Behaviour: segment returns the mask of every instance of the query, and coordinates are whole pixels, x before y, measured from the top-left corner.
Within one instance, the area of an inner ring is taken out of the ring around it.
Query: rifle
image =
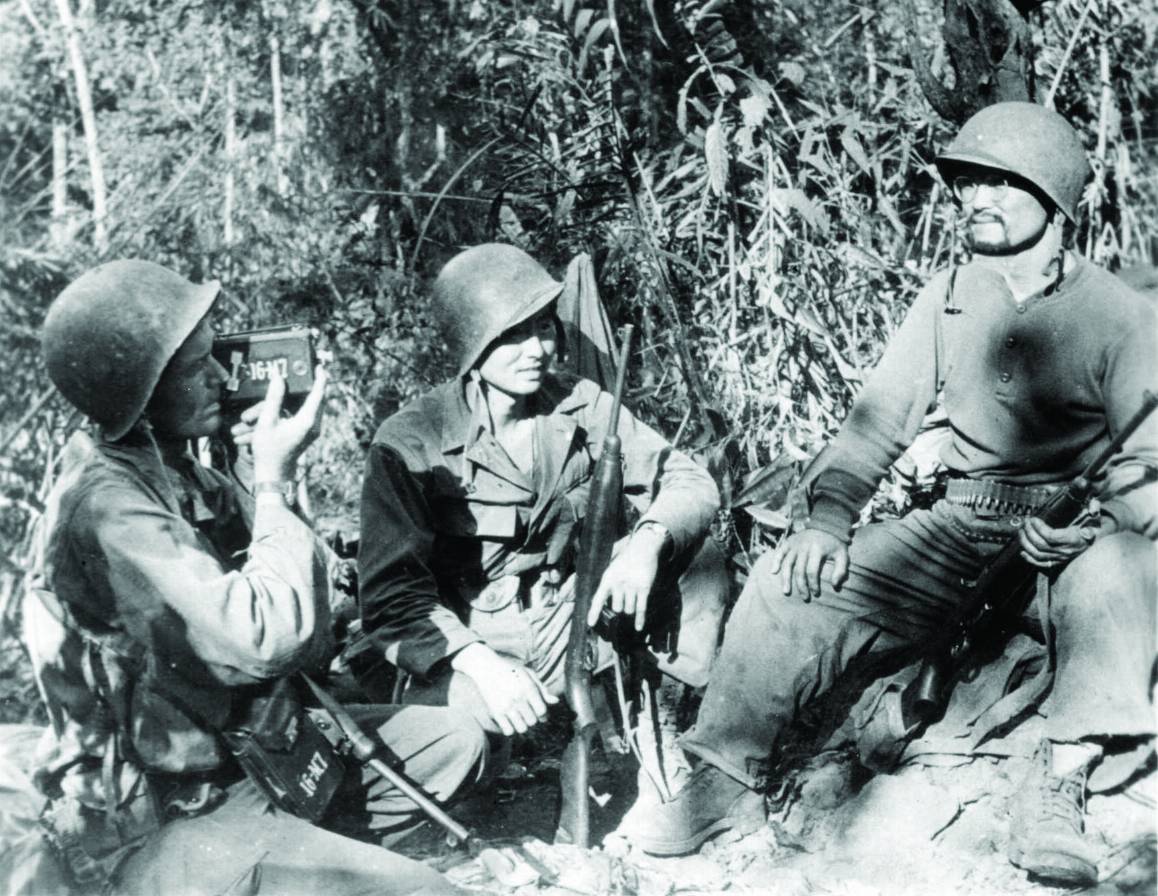
[[[561,786],[561,807],[555,842],[588,847],[590,835],[590,808],[588,800],[590,747],[598,728],[591,692],[591,681],[595,658],[594,636],[587,623],[591,602],[609,562],[616,539],[622,493],[621,445],[617,430],[633,328],[629,324],[624,331],[607,431],[592,478],[585,516],[579,541],[575,577],[575,597],[565,667],[565,688],[568,702],[575,715],[572,737],[564,753],[560,774]]]
[[[988,564],[971,587],[966,609],[934,655],[924,660],[917,676],[902,692],[901,705],[905,727],[928,724],[937,720],[944,711],[954,683],[1002,647],[1011,636],[1034,596],[1038,570],[1022,557],[1019,536],[1015,534]],[[1142,406],[1078,477],[1054,495],[1036,516],[1053,528],[1063,528],[1072,524],[1081,515],[1094,492],[1094,481],[1103,468],[1158,405],[1158,395],[1145,391]]]

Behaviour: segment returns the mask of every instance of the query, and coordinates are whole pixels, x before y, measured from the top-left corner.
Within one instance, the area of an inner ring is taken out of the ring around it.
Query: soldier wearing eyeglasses
[[[698,766],[680,795],[657,811],[642,849],[659,855],[685,852],[763,809],[758,794],[792,722],[852,676],[886,674],[908,663],[955,618],[971,582],[1005,542],[1017,536],[1025,558],[1042,571],[1049,586],[1036,596],[1055,660],[1052,687],[1039,706],[1044,736],[1032,758],[1030,777],[1012,804],[1010,859],[1032,874],[1066,884],[1096,882],[1099,851],[1084,832],[1084,803],[1091,775],[1112,765],[1119,771],[1101,777],[1100,788],[1121,784],[1124,766],[1102,760],[1114,748],[1145,753],[1155,728],[1148,679],[1154,655],[1157,417],[1135,432],[1100,483],[1099,504],[1072,526],[1051,529],[1034,515],[1052,493],[1080,473],[1140,406],[1144,391],[1157,389],[1154,304],[1066,247],[1089,170],[1080,138],[1062,117],[1033,103],[1000,103],[975,114],[936,162],[963,216],[971,261],[934,276],[920,293],[828,450],[828,461],[814,483],[806,526],[757,563],[732,615],[695,727],[682,743]],[[853,531],[853,524],[889,468],[911,443],[927,413],[940,408],[949,427],[940,458],[951,475],[946,496],[932,507]]]

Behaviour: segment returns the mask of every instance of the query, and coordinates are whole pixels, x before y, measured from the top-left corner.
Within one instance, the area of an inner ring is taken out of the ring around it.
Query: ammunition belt
[[[1058,488],[1052,485],[1025,487],[994,481],[966,478],[952,478],[948,483],[945,498],[950,503],[992,513],[1015,515],[1030,515],[1045,505]]]

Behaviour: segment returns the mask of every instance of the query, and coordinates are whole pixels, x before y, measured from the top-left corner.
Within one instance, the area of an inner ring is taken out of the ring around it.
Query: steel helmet
[[[1085,151],[1075,130],[1062,116],[1034,102],[998,102],[981,110],[968,119],[946,151],[937,157],[936,162],[943,176],[949,178],[946,170],[957,164],[975,164],[1012,173],[1035,185],[1073,222],[1084,185],[1090,170]]]
[[[490,243],[476,246],[458,253],[443,266],[433,286],[434,303],[444,334],[458,364],[458,375],[465,374],[477,363],[488,346],[506,331],[531,318],[557,298],[564,287],[524,250],[506,244]]]
[[[217,281],[196,285],[167,268],[142,260],[116,260],[93,268],[72,282],[54,301],[47,312],[42,335],[42,350],[51,380],[68,401],[101,426],[106,437],[116,440],[124,435],[141,416],[166,365],[209,310],[221,287]]]

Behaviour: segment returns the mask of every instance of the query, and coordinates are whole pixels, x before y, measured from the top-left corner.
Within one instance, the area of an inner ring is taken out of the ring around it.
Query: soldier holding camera
[[[416,808],[397,791],[358,778],[302,704],[291,677],[297,671],[325,668],[332,649],[329,572],[322,546],[284,498],[299,456],[317,434],[325,377],[321,371],[296,414],[279,415],[286,386],[275,370],[264,404],[243,414],[231,435],[253,451],[254,497],[195,461],[188,442],[218,433],[222,425],[222,388],[228,374],[212,356],[213,333],[207,318],[219,289],[217,282],[195,285],[161,266],[141,261],[116,261],[93,269],[76,280],[52,303],[44,327],[43,346],[50,375],[62,394],[102,429],[99,442],[74,439],[45,516],[39,574],[25,612],[30,646],[58,739],[38,776],[48,800],[44,827],[76,884],[127,893],[222,893],[244,884],[248,893],[456,893],[434,870],[380,848],[323,829],[336,826],[341,794],[354,799],[363,837],[387,844],[414,825]],[[439,708],[367,706],[352,710],[393,754],[404,773],[440,799],[449,799],[477,768],[486,743],[476,722]]]

